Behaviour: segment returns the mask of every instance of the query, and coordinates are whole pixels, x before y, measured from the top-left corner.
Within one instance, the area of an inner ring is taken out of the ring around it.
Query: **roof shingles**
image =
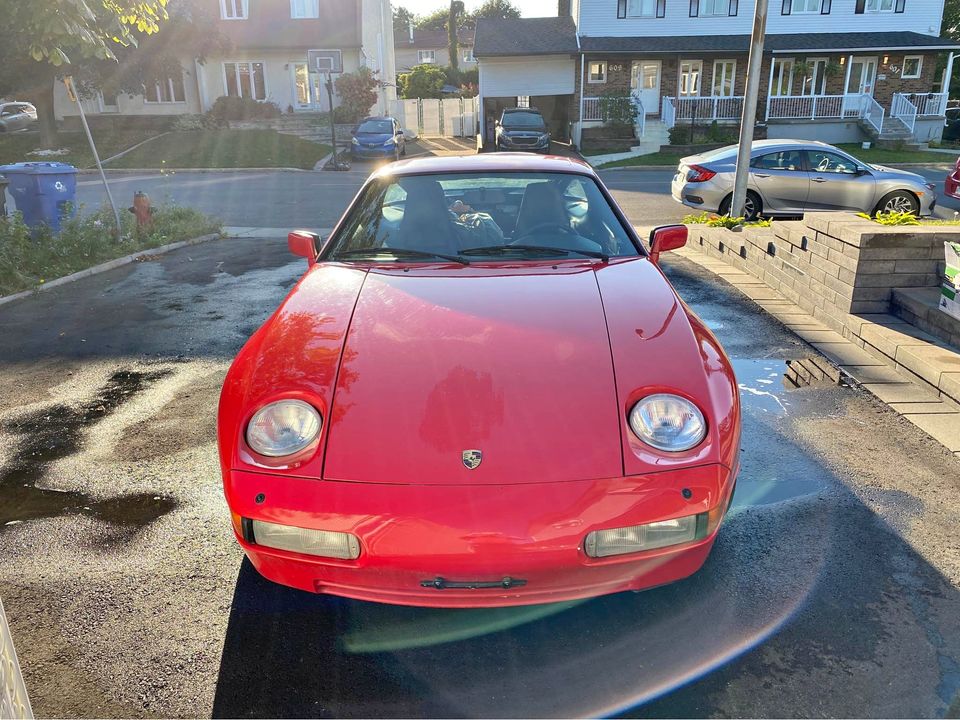
[[[767,34],[765,41],[765,51],[774,53],[796,51],[840,51],[870,49],[887,50],[919,48],[953,49],[960,48],[960,43],[950,39],[904,31],[900,32],[807,33],[791,34]],[[581,37],[581,46],[584,52],[638,52],[655,53],[678,52],[748,52],[750,44],[750,35],[639,37]]]
[[[478,19],[474,44],[474,55],[479,58],[490,57],[545,55],[570,55],[579,52],[575,25],[571,16],[555,17],[508,19]]]

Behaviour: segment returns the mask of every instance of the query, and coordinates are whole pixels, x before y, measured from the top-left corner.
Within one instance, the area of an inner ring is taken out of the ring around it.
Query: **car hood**
[[[541,128],[523,127],[512,127],[501,126],[502,132],[510,136],[539,136],[547,133],[547,129],[545,127]]]
[[[638,392],[677,391],[697,401],[710,418],[714,392],[704,364],[718,367],[727,361],[708,358],[703,348],[716,340],[703,339],[659,270],[646,257],[601,264],[584,261],[524,266],[433,266],[363,270],[335,264],[317,264],[239,356],[225,384],[221,419],[228,392],[243,392],[241,425],[264,403],[279,396],[309,397],[325,418],[319,454],[293,471],[299,475],[330,480],[406,484],[512,484],[597,479],[666,469],[673,463],[718,462],[717,444],[708,440],[699,451],[673,460],[651,452],[631,435],[624,419]],[[479,451],[481,463],[471,470],[463,460],[470,451]],[[240,441],[231,466],[246,465]],[[721,392],[731,393],[729,379]]]
[[[367,143],[374,143],[383,144],[394,135],[388,133],[372,133],[361,132],[355,133],[354,137],[360,142]]]
[[[872,164],[869,166],[879,173],[876,177],[883,179],[895,179],[917,183],[924,185],[927,181],[922,175],[904,170],[876,164]]]

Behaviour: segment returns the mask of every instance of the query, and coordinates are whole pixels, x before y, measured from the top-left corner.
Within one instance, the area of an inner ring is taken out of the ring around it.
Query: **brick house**
[[[769,137],[825,140],[829,142],[852,142],[879,137],[895,137],[922,143],[941,138],[947,95],[941,91],[940,59],[960,44],[940,36],[943,0],[784,0],[770,4],[756,120]],[[632,93],[642,106],[643,123],[638,123],[638,134],[662,136],[677,123],[738,124],[741,113],[754,4],[745,0],[560,0],[558,16],[569,19],[550,40],[555,51],[574,66],[572,106],[567,111],[572,136],[578,141],[583,128],[601,124],[601,97],[609,92]],[[495,21],[498,37],[491,38],[493,27],[478,24],[475,54],[479,60],[482,97],[509,103],[496,80],[511,64],[518,70],[528,58],[521,52],[534,20]],[[837,26],[850,28],[851,32],[835,32]]]
[[[222,57],[206,57],[202,63],[191,57],[182,57],[180,76],[160,78],[137,95],[102,96],[84,101],[84,111],[91,115],[127,115],[149,117],[206,112],[219,96],[238,96],[271,101],[285,111],[327,111],[328,101],[316,63],[337,63],[346,73],[366,65],[389,84],[381,89],[374,112],[385,114],[392,111],[396,100],[392,13],[389,0],[188,0],[214,13],[219,30],[231,41],[232,49]],[[78,114],[76,106],[68,99],[60,82],[55,87],[55,111],[59,120]]]
[[[450,66],[449,41],[447,30],[424,30],[415,28],[411,25],[407,30],[394,32],[394,45],[396,57],[396,67],[398,72],[406,72],[415,66],[421,64],[435,64],[440,67]],[[474,33],[473,28],[458,31],[458,65],[461,70],[476,68],[476,60],[473,53]]]

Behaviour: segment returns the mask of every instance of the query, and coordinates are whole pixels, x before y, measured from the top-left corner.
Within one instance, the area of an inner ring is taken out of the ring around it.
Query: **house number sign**
[[[609,67],[610,71],[614,72],[618,72],[623,70],[623,65],[621,64],[611,64]]]

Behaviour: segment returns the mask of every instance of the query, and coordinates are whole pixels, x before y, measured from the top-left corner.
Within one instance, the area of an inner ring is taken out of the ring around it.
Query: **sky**
[[[511,0],[514,5],[519,8],[523,17],[532,17],[555,16],[557,11],[557,0]],[[415,14],[420,15],[427,14],[441,7],[449,7],[449,2],[444,0],[391,0],[391,4],[395,7],[402,5]],[[468,11],[471,11],[481,4],[483,0],[466,0],[465,5]]]

